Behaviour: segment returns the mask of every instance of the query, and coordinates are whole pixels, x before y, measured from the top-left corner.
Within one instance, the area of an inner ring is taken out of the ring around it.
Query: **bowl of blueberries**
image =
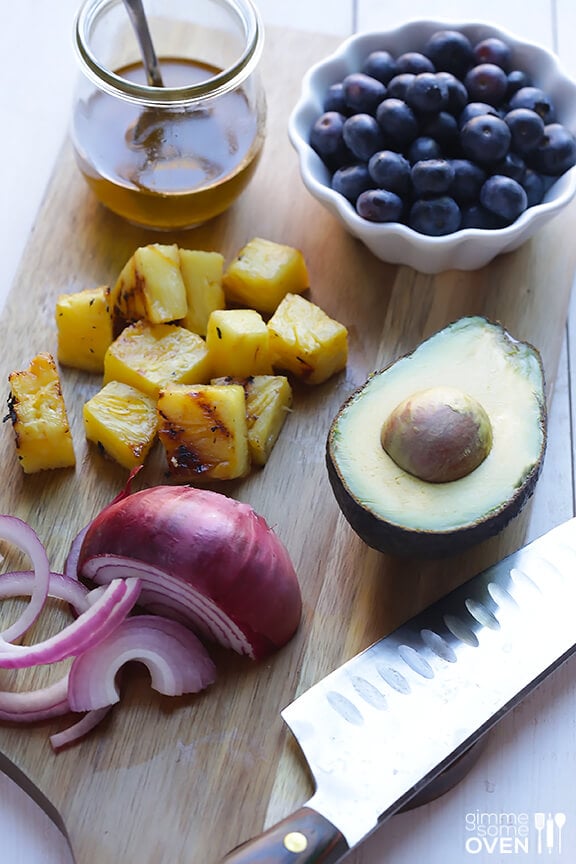
[[[391,31],[361,33],[347,39],[334,53],[311,68],[304,77],[301,95],[289,118],[289,136],[299,158],[301,176],[308,191],[335,216],[380,259],[431,274],[450,269],[472,270],[484,266],[498,254],[516,249],[572,201],[576,191],[576,83],[563,72],[554,53],[487,24],[415,21]]]

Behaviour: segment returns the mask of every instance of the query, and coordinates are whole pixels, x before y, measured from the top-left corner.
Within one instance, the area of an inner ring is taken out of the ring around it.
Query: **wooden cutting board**
[[[70,750],[54,755],[47,735],[67,724],[61,720],[26,728],[0,727],[0,747],[55,803],[66,821],[79,864],[215,862],[228,850],[304,802],[312,792],[306,768],[278,713],[294,696],[361,649],[485,566],[521,545],[526,525],[526,512],[498,538],[443,562],[397,561],[366,548],[341,517],[330,491],[324,464],[325,439],[331,419],[346,396],[373,371],[415,346],[424,338],[464,314],[484,314],[540,348],[550,391],[556,374],[576,258],[574,206],[519,250],[474,273],[449,272],[433,277],[378,261],[350,236],[307,194],[299,179],[297,160],[287,138],[287,120],[306,68],[337,45],[335,38],[295,32],[269,33],[263,67],[269,110],[268,137],[264,155],[250,189],[230,213],[192,232],[162,236],[163,242],[223,251],[228,261],[248,239],[258,235],[302,248],[311,274],[310,298],[350,329],[350,357],[346,372],[315,390],[296,389],[295,405],[267,468],[223,490],[249,502],[273,525],[289,549],[301,581],[305,609],[299,633],[285,649],[260,666],[222,651],[213,652],[220,672],[217,684],[199,696],[170,700],[150,692],[145,675],[134,669],[124,689],[122,703],[93,735]],[[124,224],[97,204],[76,170],[69,144],[65,142],[0,324],[0,374],[4,383],[10,369],[24,368],[37,351],[56,351],[54,307],[57,294],[111,282],[135,249],[159,237]],[[98,378],[62,369],[63,387],[77,450],[78,468],[25,477],[16,462],[10,423],[0,431],[0,458],[3,469],[0,510],[28,520],[46,544],[53,569],[61,568],[72,537],[124,484],[126,473],[100,456],[82,437],[81,404],[100,387]],[[153,458],[136,486],[165,482],[161,455]]]

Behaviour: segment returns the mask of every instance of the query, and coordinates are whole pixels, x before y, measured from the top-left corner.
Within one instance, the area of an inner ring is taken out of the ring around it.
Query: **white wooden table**
[[[544,849],[548,861],[574,861],[576,856],[576,801],[572,791],[576,774],[576,662],[568,663],[497,726],[479,763],[455,790],[432,804],[393,818],[387,827],[371,837],[353,857],[356,864],[375,864],[386,861],[402,864],[424,861],[428,864],[462,864],[467,861],[494,862],[504,860],[537,861],[539,857],[534,838],[534,813],[567,814],[560,851],[556,837],[553,849]],[[2,193],[0,216],[0,306],[8,292],[34,221],[48,178],[65,134],[76,71],[71,35],[77,0],[20,0],[0,10],[0,53],[5,84],[0,90],[0,186]],[[266,24],[327,32],[345,37],[356,30],[394,27],[409,17],[485,20],[557,50],[570,74],[576,75],[576,6],[572,0],[438,0],[411,0],[410,4],[400,0],[260,0],[259,5]],[[574,515],[573,469],[574,447],[571,431],[574,420],[570,386],[575,356],[573,344],[576,311],[571,312],[552,404],[548,454],[533,506],[528,540]],[[501,831],[488,832],[488,842],[480,841],[476,825],[502,814],[528,819],[532,836],[530,853],[500,841]],[[9,836],[10,825],[2,825],[3,799],[9,792],[0,782],[0,837]]]

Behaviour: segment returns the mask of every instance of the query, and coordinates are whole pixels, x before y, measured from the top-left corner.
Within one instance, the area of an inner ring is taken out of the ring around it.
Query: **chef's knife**
[[[227,864],[303,864],[335,862],[399,809],[465,751],[540,682],[576,650],[576,519],[572,519],[476,576],[320,681],[280,713],[300,744],[315,781],[315,793],[304,806],[260,836],[236,848],[224,859]]]

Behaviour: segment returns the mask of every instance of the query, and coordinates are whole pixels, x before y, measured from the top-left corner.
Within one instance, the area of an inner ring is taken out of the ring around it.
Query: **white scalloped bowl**
[[[407,265],[419,271],[432,274],[450,269],[473,270],[486,265],[498,254],[515,250],[567,206],[576,193],[576,167],[570,169],[551,186],[542,203],[530,207],[511,225],[497,229],[463,229],[451,234],[438,237],[423,235],[400,223],[374,223],[360,217],[348,200],[331,189],[329,171],[309,143],[309,134],[313,124],[323,111],[323,101],[327,88],[360,68],[367,55],[376,49],[386,49],[396,56],[406,51],[422,49],[429,36],[438,29],[459,29],[475,42],[490,36],[502,38],[512,49],[515,66],[527,72],[555,103],[559,121],[576,134],[576,84],[562,69],[556,56],[541,46],[523,41],[509,33],[484,23],[461,23],[445,21],[415,21],[390,31],[360,33],[345,40],[335,52],[309,69],[303,80],[300,98],[290,116],[288,129],[290,140],[298,155],[301,177],[308,191],[336,217],[352,235],[360,239],[375,256],[389,263]]]

